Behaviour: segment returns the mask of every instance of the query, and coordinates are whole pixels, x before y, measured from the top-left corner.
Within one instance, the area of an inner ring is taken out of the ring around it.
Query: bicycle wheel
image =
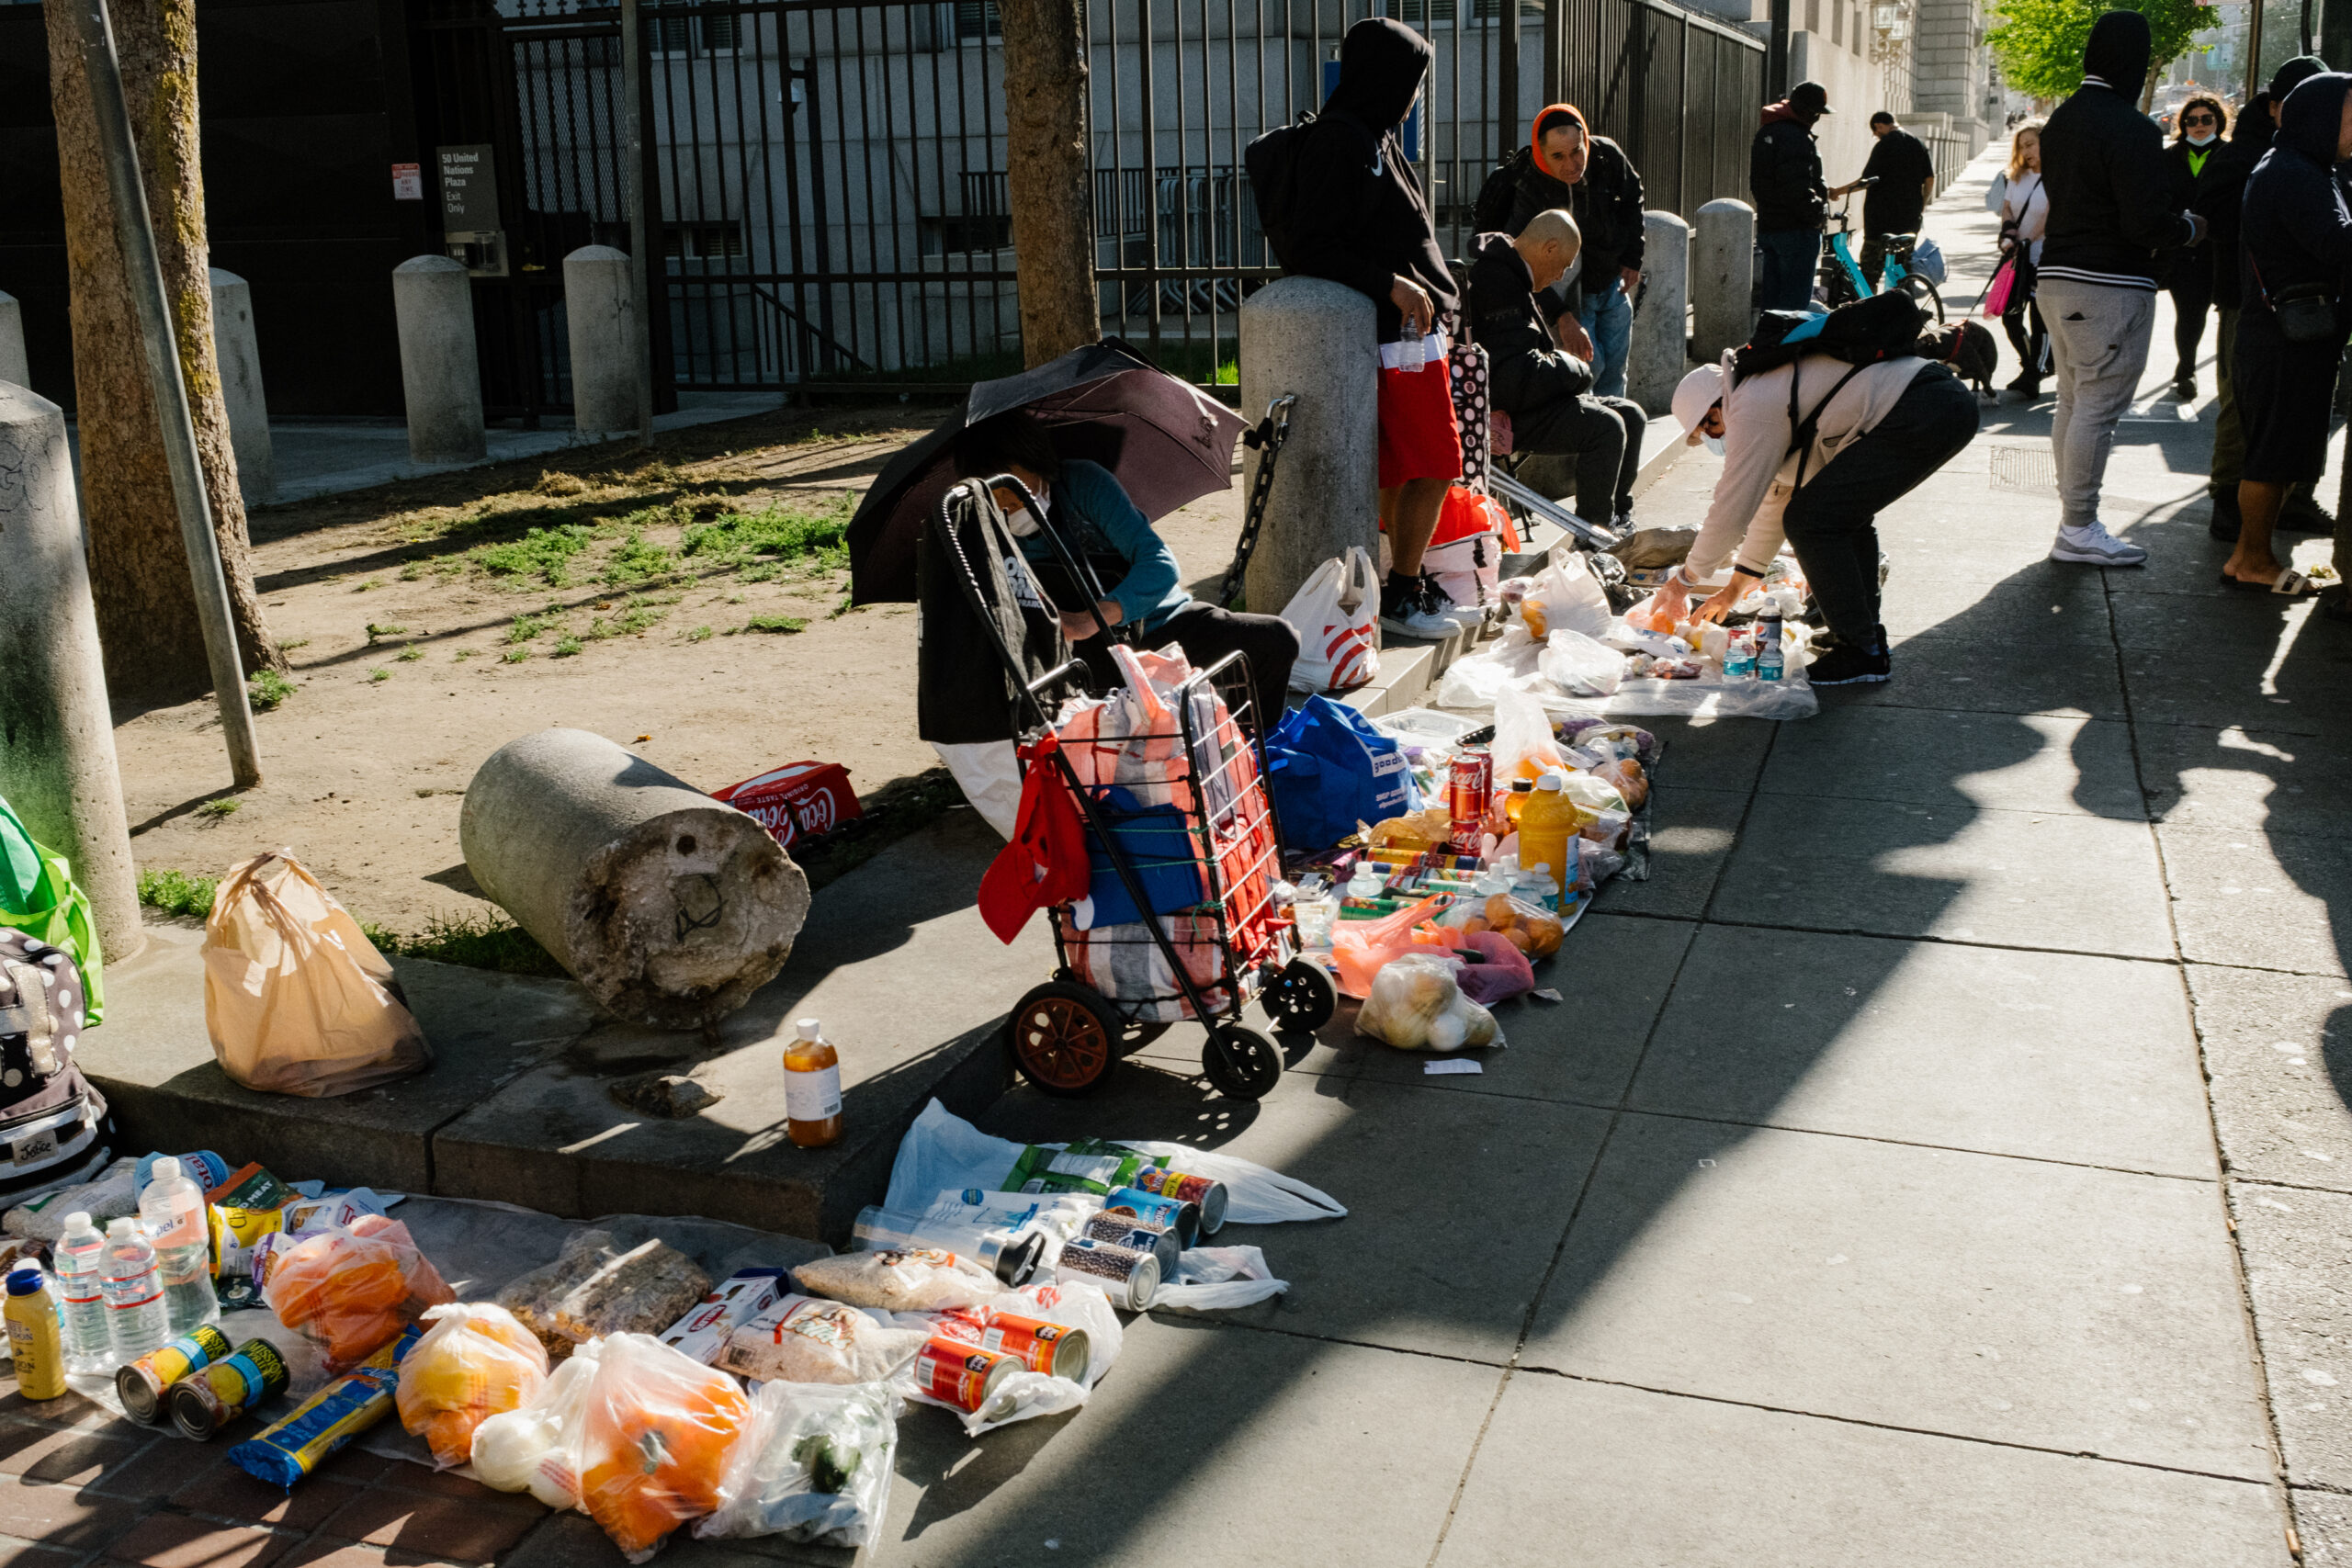
[[[1939,296],[1932,284],[1917,274],[1906,274],[1897,287],[1911,296],[1923,310],[1929,313],[1936,323],[1942,324],[1946,319],[1943,306]]]

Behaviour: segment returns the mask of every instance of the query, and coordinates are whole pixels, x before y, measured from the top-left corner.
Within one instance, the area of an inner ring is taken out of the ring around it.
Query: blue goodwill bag
[[[1288,846],[1300,851],[1329,847],[1356,831],[1359,822],[1371,823],[1419,808],[1420,802],[1398,740],[1377,730],[1355,710],[1321,696],[1308,696],[1300,706],[1288,712],[1267,745],[1271,782],[1283,835]]]

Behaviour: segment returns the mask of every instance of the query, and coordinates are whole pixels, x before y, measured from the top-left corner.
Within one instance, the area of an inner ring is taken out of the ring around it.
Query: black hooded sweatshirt
[[[2246,183],[2242,217],[2242,310],[2240,344],[2245,343],[2245,324],[2272,315],[2268,299],[2296,286],[2321,284],[2340,302],[2348,268],[2352,268],[2352,215],[2334,175],[2344,97],[2352,88],[2352,74],[2327,73],[2310,77],[2292,90],[2278,112],[2278,127],[2271,145]]]
[[[2064,280],[2154,291],[2155,285],[2154,251],[2188,243],[2196,232],[2187,214],[2167,209],[2172,183],[2160,129],[2137,108],[2152,51],[2148,23],[2136,12],[2109,11],[2096,19],[2085,49],[2085,82],[2051,117],[2041,135],[2041,159],[2050,208],[2039,275],[2041,280]]]
[[[1417,32],[1390,18],[1366,18],[1351,27],[1341,45],[1341,74],[1302,147],[1296,172],[1297,210],[1293,220],[1295,251],[1292,271],[1346,284],[1375,301],[1380,344],[1398,340],[1403,315],[1390,299],[1395,276],[1408,276],[1430,294],[1441,315],[1456,309],[1456,289],[1435,237],[1429,209],[1397,134],[1429,69],[1434,51]]]
[[[2238,309],[2243,295],[2239,266],[2242,207],[2245,188],[2251,173],[2269,148],[2276,130],[2276,105],[2303,81],[2326,70],[2325,62],[2313,56],[2300,56],[2288,61],[2274,73],[2269,88],[2255,96],[2240,111],[2218,168],[2209,164],[2206,178],[2199,182],[2193,209],[2212,226],[2206,247],[2211,250],[2215,304],[2223,309]]]

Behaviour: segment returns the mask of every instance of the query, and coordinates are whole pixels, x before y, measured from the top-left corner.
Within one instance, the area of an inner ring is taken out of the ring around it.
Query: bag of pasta
[[[463,1464],[470,1459],[475,1430],[491,1416],[519,1408],[535,1398],[549,1374],[547,1353],[534,1334],[503,1308],[490,1303],[457,1303],[429,1308],[423,1320],[433,1325],[401,1363],[396,1405],[403,1427],[410,1434],[425,1438],[439,1469]]]
[[[378,1215],[362,1215],[348,1227],[331,1227],[315,1232],[274,1256],[263,1299],[280,1322],[320,1346],[331,1373],[340,1373],[356,1365],[435,1306],[453,1303],[454,1295],[429,1260],[417,1249],[404,1223]]]
[[[588,1393],[578,1439],[580,1503],[631,1562],[644,1562],[675,1527],[718,1510],[732,1449],[751,1425],[751,1404],[735,1379],[643,1334],[627,1333],[604,1337],[599,1365]]]

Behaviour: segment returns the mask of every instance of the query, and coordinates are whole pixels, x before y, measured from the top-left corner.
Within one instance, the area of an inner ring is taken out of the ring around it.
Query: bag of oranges
[[[594,1342],[602,1348],[578,1438],[580,1503],[631,1562],[644,1562],[676,1526],[718,1510],[731,1449],[751,1425],[751,1404],[735,1379],[643,1334],[623,1332]]]
[[[520,1407],[534,1398],[548,1378],[548,1358],[536,1337],[503,1308],[490,1303],[458,1303],[433,1307],[424,1313],[423,1320],[433,1325],[401,1363],[396,1404],[403,1427],[413,1435],[425,1437],[439,1469],[466,1463],[470,1457],[475,1430],[490,1416]]]
[[[430,1262],[418,1251],[404,1223],[377,1215],[362,1215],[348,1227],[331,1227],[315,1232],[274,1257],[263,1299],[281,1323],[321,1347],[330,1372],[339,1373],[359,1364],[431,1307],[454,1302],[454,1295]]]

